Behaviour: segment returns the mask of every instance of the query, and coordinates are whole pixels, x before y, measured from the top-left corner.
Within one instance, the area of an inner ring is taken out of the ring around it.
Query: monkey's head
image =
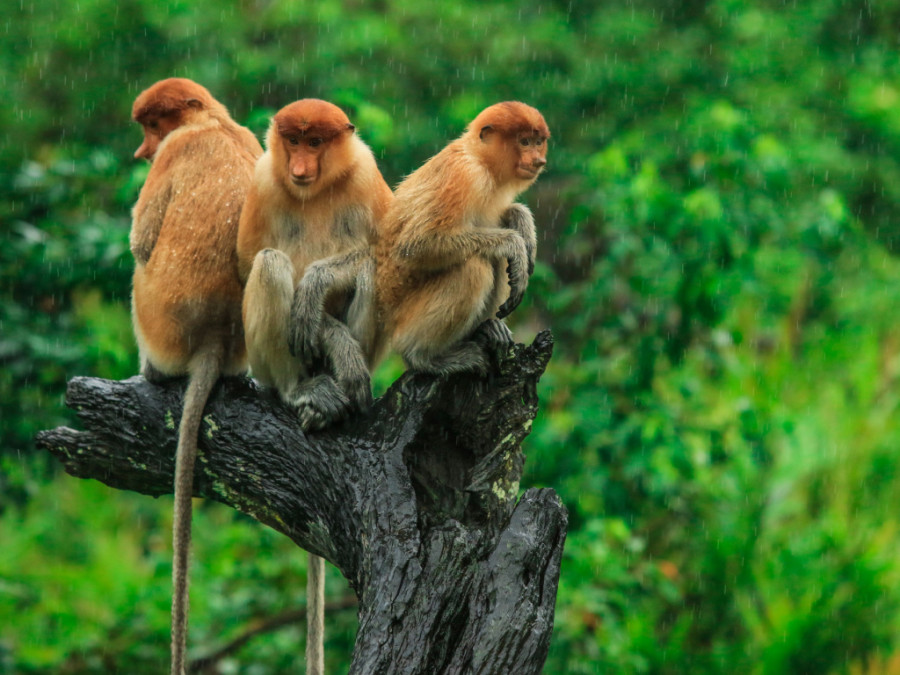
[[[319,99],[303,99],[284,107],[273,118],[267,136],[267,148],[273,155],[273,169],[276,180],[282,184],[287,192],[299,199],[311,198],[349,173],[354,163],[354,152],[350,141],[353,137],[355,128],[342,110],[333,104]]]
[[[541,113],[532,107],[520,102],[513,101],[495,104],[482,111],[469,126],[465,136],[476,153],[501,183],[520,183],[523,190],[536,179],[546,165],[547,140],[550,136],[550,131]]]
[[[185,124],[197,121],[199,117],[212,113],[227,114],[223,106],[214,99],[207,89],[191,80],[182,78],[169,78],[156,83],[139,94],[133,105],[132,119],[142,125],[144,133],[144,141],[134,154],[134,158],[143,158],[152,161],[162,140],[172,131]]]

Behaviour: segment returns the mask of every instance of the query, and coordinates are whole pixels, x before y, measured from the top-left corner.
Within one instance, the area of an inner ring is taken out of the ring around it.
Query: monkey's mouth
[[[291,179],[294,185],[302,187],[310,186],[316,181],[316,177],[302,177],[292,176]]]
[[[520,165],[516,168],[520,178],[528,179],[535,178],[541,173],[543,167],[532,167],[530,166]]]

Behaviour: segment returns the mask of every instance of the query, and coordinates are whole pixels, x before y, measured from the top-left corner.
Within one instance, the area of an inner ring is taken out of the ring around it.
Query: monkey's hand
[[[496,314],[497,318],[505,318],[520,304],[528,284],[528,256],[525,243],[521,237],[517,235],[512,238],[514,242],[512,254],[507,256],[508,265],[507,270],[510,288],[510,293],[508,298],[501,306]]]
[[[289,333],[289,345],[290,353],[299,360],[307,370],[314,370],[315,364],[320,362],[323,354],[320,326],[320,321],[316,321],[312,315],[300,312],[292,312],[291,318],[292,324]]]
[[[514,230],[520,234],[525,243],[528,264],[527,271],[528,277],[533,274],[536,256],[536,232],[533,214],[525,205],[518,203],[513,203],[504,213],[501,219],[501,227]]]

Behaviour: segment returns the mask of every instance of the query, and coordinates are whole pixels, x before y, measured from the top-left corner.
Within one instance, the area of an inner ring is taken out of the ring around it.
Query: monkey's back
[[[197,128],[186,127],[175,132],[160,149],[144,187],[145,191],[165,183],[169,190],[163,221],[157,240],[147,263],[136,267],[133,288],[135,327],[153,365],[166,374],[181,374],[198,348],[216,341],[223,345],[225,354],[224,372],[243,371],[245,358],[240,310],[242,289],[238,276],[236,248],[237,230],[242,206],[250,185],[255,160],[253,138],[213,125]],[[165,178],[154,173],[170,172]]]

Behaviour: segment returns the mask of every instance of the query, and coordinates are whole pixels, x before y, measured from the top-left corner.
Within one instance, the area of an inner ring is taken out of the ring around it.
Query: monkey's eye
[[[524,147],[528,147],[531,143],[531,139],[527,137],[524,137],[519,139],[519,143]]]
[[[147,126],[151,129],[156,131],[159,127],[159,122],[156,120],[149,122]]]
[[[313,147],[313,148],[321,146],[323,142],[324,142],[322,138],[316,137],[314,137],[309,139],[308,143],[309,147]]]
[[[300,141],[299,137],[297,136],[288,136],[287,140],[290,145],[295,146],[299,145]]]

